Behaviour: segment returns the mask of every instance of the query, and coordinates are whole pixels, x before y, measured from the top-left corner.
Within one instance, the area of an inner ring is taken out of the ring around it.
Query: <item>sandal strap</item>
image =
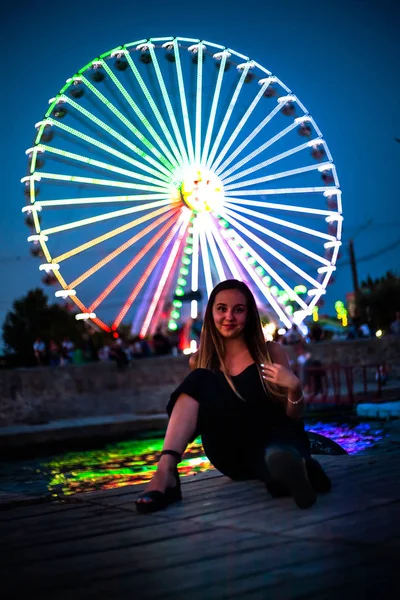
[[[178,452],[174,450],[173,450],[165,449],[167,450],[163,450],[160,454],[160,457],[164,455],[170,455],[177,459],[177,465],[182,459],[182,455]]]

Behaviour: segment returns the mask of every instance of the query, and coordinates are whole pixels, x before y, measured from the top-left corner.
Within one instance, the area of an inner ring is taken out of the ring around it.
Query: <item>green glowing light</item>
[[[177,283],[181,286],[185,286],[187,285],[187,281],[183,278],[179,277],[181,278],[178,278]]]
[[[179,312],[175,310],[174,309],[171,313],[171,318],[174,319],[179,319],[180,315],[180,312]]]
[[[307,290],[306,286],[302,285],[298,285],[294,287],[294,292],[297,294],[303,294],[307,293]]]
[[[189,274],[189,270],[185,267],[182,267],[179,272],[181,272],[179,273],[185,276]]]
[[[172,320],[170,320],[168,324],[168,329],[172,330],[173,331],[177,330],[178,327],[176,322]]]
[[[184,290],[181,289],[183,288],[176,288],[175,293],[175,295],[179,296],[183,296],[184,294]]]
[[[176,299],[172,301],[173,306],[174,306],[178,308],[181,308],[183,303],[179,300]]]

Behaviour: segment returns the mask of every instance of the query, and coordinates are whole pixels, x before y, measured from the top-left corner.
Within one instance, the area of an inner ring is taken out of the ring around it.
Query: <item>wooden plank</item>
[[[400,536],[400,499],[380,506],[371,506],[366,510],[356,512],[351,515],[342,516],[318,523],[314,525],[310,524],[305,527],[297,527],[289,533],[290,536],[304,538],[319,538],[352,542],[362,542],[370,544],[383,543],[398,540]]]
[[[22,563],[26,561],[31,565],[52,561],[60,558],[64,559],[70,556],[84,556],[88,553],[105,552],[117,548],[122,548],[135,546],[140,547],[141,543],[155,542],[187,536],[195,532],[211,530],[213,526],[206,526],[186,521],[175,523],[174,521],[156,522],[152,519],[147,519],[147,523],[138,521],[141,526],[136,527],[128,522],[116,531],[107,532],[92,536],[89,531],[86,537],[81,535],[71,541],[59,542],[56,538],[50,543],[40,547],[39,553],[34,547],[21,548],[17,558],[4,556],[4,564]]]
[[[66,542],[70,542],[89,537],[101,536],[107,533],[114,533],[116,536],[121,531],[149,526],[149,522],[134,520],[133,522],[130,513],[123,511],[108,509],[105,514],[97,515],[92,515],[83,519],[72,525],[71,523],[64,523],[57,527],[49,527],[47,521],[42,521],[35,529],[14,528],[2,532],[2,547],[7,551],[17,546],[21,552],[21,557],[25,548],[31,548],[41,552],[42,546],[54,544],[59,545]],[[156,515],[152,520],[152,526],[156,523],[166,523],[168,518]]]
[[[42,516],[48,514],[59,514],[65,511],[69,511],[74,509],[76,505],[75,503],[59,502],[50,502],[46,501],[39,504],[34,504],[27,506],[12,506],[0,512],[0,524],[4,523],[8,523],[11,521],[24,520],[34,519],[37,516]]]

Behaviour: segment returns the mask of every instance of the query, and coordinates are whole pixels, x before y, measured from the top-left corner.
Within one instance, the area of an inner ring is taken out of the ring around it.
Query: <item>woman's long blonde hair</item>
[[[258,369],[263,386],[267,394],[273,398],[286,396],[282,389],[277,386],[267,383],[262,377],[260,364],[272,363],[262,330],[260,317],[253,294],[245,283],[231,278],[219,283],[211,293],[206,308],[198,351],[191,361],[191,365],[196,368],[203,368],[215,372],[219,369],[223,372],[229,384],[236,394],[241,397],[233,382],[227,370],[225,362],[225,349],[223,339],[215,325],[212,312],[216,297],[219,292],[227,290],[237,290],[243,294],[247,301],[247,318],[243,333],[246,346]]]

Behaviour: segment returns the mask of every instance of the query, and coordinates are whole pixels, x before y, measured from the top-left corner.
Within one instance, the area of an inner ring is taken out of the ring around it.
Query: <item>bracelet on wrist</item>
[[[304,400],[304,395],[302,394],[300,398],[298,400],[294,401],[289,398],[289,397],[287,398],[289,403],[294,405],[298,404]]]

